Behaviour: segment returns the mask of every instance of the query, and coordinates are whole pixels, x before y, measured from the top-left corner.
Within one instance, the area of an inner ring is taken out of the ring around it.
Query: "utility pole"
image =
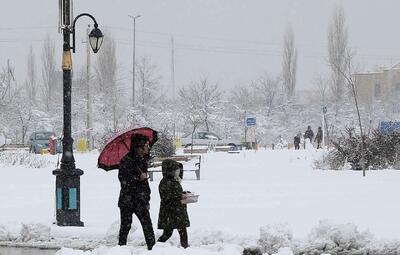
[[[86,114],[86,136],[88,148],[90,150],[92,150],[93,144],[92,145],[91,124],[91,108],[90,87],[91,67],[90,45],[89,40],[90,29],[90,25],[88,25],[87,30],[86,49],[87,53],[87,57],[86,78],[86,101],[87,105]]]
[[[133,60],[132,71],[133,75],[132,84],[132,107],[136,106],[135,105],[135,64],[136,66],[135,57],[135,45],[136,37],[135,33],[136,25],[136,19],[141,17],[141,15],[131,16],[133,15],[128,15],[132,20],[133,18]]]
[[[246,148],[247,148],[247,125],[246,121],[247,111],[244,111],[244,140]]]
[[[176,100],[175,99],[175,86],[174,67],[174,39],[172,35],[171,38],[171,85],[172,95],[172,99],[175,105]],[[173,136],[174,142],[175,144],[176,134],[176,115],[174,110],[173,117]]]
[[[175,83],[174,66],[174,38],[175,37],[171,36],[171,83],[172,95],[172,99],[175,100]]]

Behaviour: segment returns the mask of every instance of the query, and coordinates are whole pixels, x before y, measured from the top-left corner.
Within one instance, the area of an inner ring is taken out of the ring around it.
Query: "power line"
[[[0,30],[42,30],[57,29],[57,27],[55,26],[38,26],[36,27],[0,27]]]

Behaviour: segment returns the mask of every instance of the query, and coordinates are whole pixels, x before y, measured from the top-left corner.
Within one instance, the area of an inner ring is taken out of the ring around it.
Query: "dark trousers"
[[[135,214],[141,223],[145,239],[148,249],[151,250],[155,243],[155,237],[149,211],[145,206],[139,206],[136,208],[120,208],[121,224],[119,234],[119,245],[126,245],[129,232],[131,228],[132,221],[132,217],[133,213]]]
[[[295,150],[299,150],[300,149],[300,145],[296,143],[294,144]]]
[[[180,236],[180,243],[183,248],[187,248],[188,246],[188,237],[186,228],[182,228],[184,229],[178,229],[178,232]],[[157,241],[161,242],[165,242],[171,237],[173,233],[173,229],[164,229],[162,234]]]

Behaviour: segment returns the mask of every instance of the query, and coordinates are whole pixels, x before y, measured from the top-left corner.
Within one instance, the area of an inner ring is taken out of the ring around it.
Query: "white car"
[[[215,133],[202,131],[200,132],[195,132],[193,135],[193,140],[192,138],[192,134],[190,133],[186,135],[181,138],[182,146],[187,147],[191,146],[192,144],[195,145],[209,146],[226,145],[237,147],[241,145],[241,141],[235,141],[231,139],[222,139],[217,135]]]

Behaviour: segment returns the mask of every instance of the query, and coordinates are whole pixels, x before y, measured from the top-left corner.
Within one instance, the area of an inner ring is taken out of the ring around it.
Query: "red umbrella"
[[[148,137],[150,145],[151,147],[157,140],[157,132],[151,128],[144,127],[138,128],[126,130],[120,132],[115,135],[111,138],[109,140],[104,147],[99,156],[98,161],[98,167],[103,169],[107,171],[114,169],[118,169],[120,161],[130,150],[131,143],[131,139],[132,135],[136,134],[140,134]]]

